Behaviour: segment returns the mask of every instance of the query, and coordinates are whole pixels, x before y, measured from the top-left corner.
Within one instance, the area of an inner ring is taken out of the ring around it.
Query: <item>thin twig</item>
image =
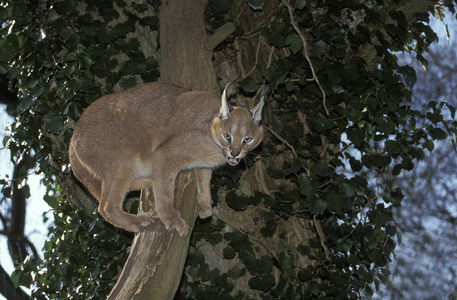
[[[313,222],[318,234],[319,238],[320,238],[321,246],[323,247],[325,254],[327,260],[330,261],[330,253],[325,243],[325,235],[324,235],[319,219],[318,221],[315,214],[313,217]]]
[[[318,86],[322,94],[323,102],[324,109],[327,116],[329,115],[329,112],[326,106],[326,94],[323,88],[320,83],[315,71],[311,60],[310,57],[308,44],[305,37],[298,26],[294,19],[293,10],[293,9],[289,2],[285,0],[281,0],[281,1],[287,8],[289,13],[290,19],[291,24],[298,35],[302,41],[304,50],[304,54],[307,61],[310,67],[312,74],[312,80],[314,80]]]
[[[226,220],[225,220],[221,217],[215,214],[212,215],[214,216],[223,222],[242,234],[247,235],[248,239],[250,239],[258,243],[278,261],[276,262],[280,262],[279,257],[261,241],[258,239],[250,235],[246,232],[239,228],[235,226]],[[294,283],[288,275],[287,272],[284,272],[284,274],[288,280],[293,286],[294,284]]]
[[[259,39],[256,51],[255,60],[255,61],[252,68],[251,69],[244,77],[250,76],[255,69],[257,68],[259,55],[261,42],[262,41],[262,37],[263,36],[259,35]]]
[[[288,146],[291,150],[294,156],[296,157],[297,155],[295,148],[286,140],[283,138],[277,133],[272,129],[270,127],[266,127],[275,137]]]

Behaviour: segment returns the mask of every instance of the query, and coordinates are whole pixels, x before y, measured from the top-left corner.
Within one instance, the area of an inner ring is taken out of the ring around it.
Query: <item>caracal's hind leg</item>
[[[138,232],[141,226],[146,226],[152,223],[153,219],[151,215],[145,212],[140,213],[136,215],[124,212],[122,208],[125,196],[131,184],[130,180],[124,178],[116,178],[102,182],[102,194],[99,205],[98,211],[106,220],[116,226],[131,232]]]
[[[94,176],[90,170],[86,169],[74,151],[73,147],[70,147],[69,157],[70,159],[71,169],[76,178],[82,183],[97,200],[99,200],[101,196],[101,191],[102,181]]]

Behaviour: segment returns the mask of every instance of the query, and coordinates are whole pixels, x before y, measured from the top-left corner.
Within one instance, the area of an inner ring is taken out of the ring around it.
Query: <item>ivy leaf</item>
[[[293,34],[286,37],[286,44],[291,46],[290,47],[290,48],[293,54],[295,54],[300,51],[303,47],[303,44],[301,40],[297,34]]]
[[[385,143],[385,147],[388,152],[393,155],[395,155],[399,154],[401,149],[399,144],[397,141],[393,140],[387,140]]]
[[[310,212],[310,213],[315,214],[317,215],[322,214],[326,211],[327,205],[327,204],[324,200],[317,198],[313,198],[308,201],[308,208]]]
[[[285,59],[284,59],[274,62],[266,71],[265,69],[264,75],[265,77],[275,89],[281,84],[285,82],[286,77],[292,66],[291,62]]]
[[[231,247],[228,246],[223,249],[223,255],[224,259],[233,259],[236,255],[236,254],[235,250]]]
[[[310,266],[309,266],[306,268],[302,269],[297,273],[297,277],[299,281],[304,282],[309,281],[313,276],[314,269]]]
[[[144,3],[138,3],[132,2],[132,7],[136,10],[140,12],[143,12],[147,10],[148,8],[148,4]]]
[[[321,59],[324,54],[325,54],[326,50],[326,44],[324,41],[320,40],[313,44],[311,51],[311,56]]]
[[[305,173],[301,173],[298,178],[299,190],[302,195],[306,196],[310,196],[314,194],[314,190],[310,180],[307,174]]]
[[[267,275],[262,277],[258,276],[254,277],[249,280],[249,286],[254,289],[261,290],[261,291],[266,292],[270,290],[275,284],[275,279],[273,275],[269,274]]]
[[[249,204],[249,197],[245,196],[238,196],[235,191],[232,190],[227,193],[225,199],[228,206],[236,211],[242,211],[246,210]]]
[[[389,165],[391,161],[391,157],[389,156],[382,155],[378,154],[371,154],[369,157],[372,164],[378,168],[383,168]]]
[[[349,128],[347,131],[347,136],[350,141],[354,143],[354,146],[358,148],[359,147],[362,145],[365,139],[365,130],[362,126],[362,128]]]
[[[359,172],[362,168],[363,167],[362,163],[358,160],[354,159],[356,158],[351,157],[349,160],[349,163],[353,172]]]
[[[126,90],[127,89],[134,87],[137,83],[137,81],[136,77],[132,77],[134,76],[131,77],[123,78],[119,83],[122,88]]]
[[[238,82],[238,86],[243,89],[244,92],[249,93],[255,92],[257,89],[257,85],[256,81],[252,78],[250,77],[246,77],[246,78]]]
[[[428,132],[432,138],[433,139],[442,140],[446,138],[448,136],[446,132],[440,128],[436,127],[434,128],[430,128]]]
[[[10,43],[7,39],[3,38],[4,39],[0,39],[0,61],[7,62],[8,62],[13,58],[14,58],[16,54],[16,50],[12,43]]]
[[[4,75],[4,74],[8,73],[8,67],[7,63],[3,62],[0,61],[0,75]]]
[[[46,126],[47,130],[54,134],[59,134],[63,126],[63,118],[60,116],[50,116],[46,118]]]
[[[399,70],[402,74],[406,84],[411,88],[413,87],[417,80],[417,76],[416,72],[412,67],[408,66],[401,66]]]

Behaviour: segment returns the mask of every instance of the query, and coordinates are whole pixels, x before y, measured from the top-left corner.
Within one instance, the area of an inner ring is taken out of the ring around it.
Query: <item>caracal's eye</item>
[[[245,144],[248,144],[252,142],[253,138],[251,137],[245,137],[243,141]]]
[[[230,141],[232,138],[231,134],[227,133],[224,133],[222,134],[224,139],[228,141]]]

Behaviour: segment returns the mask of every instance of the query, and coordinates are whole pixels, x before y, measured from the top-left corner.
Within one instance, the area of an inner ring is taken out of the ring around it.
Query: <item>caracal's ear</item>
[[[258,126],[261,120],[262,116],[262,110],[265,103],[264,100],[265,94],[266,94],[268,90],[268,86],[265,86],[261,93],[260,100],[258,104],[252,109],[250,110],[251,118],[254,124]]]
[[[221,99],[222,103],[221,104],[220,113],[220,117],[224,120],[228,119],[230,117],[230,113],[233,109],[233,107],[228,103],[227,98],[227,89],[235,82],[233,81],[229,83],[228,83],[224,89]]]

